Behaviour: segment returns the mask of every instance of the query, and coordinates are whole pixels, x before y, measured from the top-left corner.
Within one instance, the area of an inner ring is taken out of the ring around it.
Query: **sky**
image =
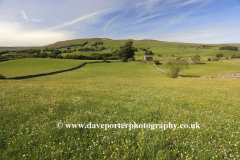
[[[213,44],[234,43],[240,43],[240,0],[79,0],[0,0],[0,46],[42,46],[65,40],[87,38],[133,39],[135,40],[152,39],[162,41]]]

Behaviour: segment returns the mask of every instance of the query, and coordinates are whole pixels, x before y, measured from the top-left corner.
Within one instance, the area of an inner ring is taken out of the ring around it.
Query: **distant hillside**
[[[10,50],[8,51],[15,50],[19,50],[30,49],[34,49],[43,48],[41,47],[0,47],[0,51],[5,51]]]
[[[45,46],[44,47],[52,48],[56,48],[63,47],[71,45],[84,44],[82,43],[88,42],[88,47],[96,43],[94,42],[103,42],[103,45],[106,47],[118,47],[125,44],[126,41],[128,41],[127,39],[125,40],[116,40],[108,39],[102,38],[104,39],[98,38],[94,38],[92,39],[79,39],[63,41],[56,42],[56,43]],[[134,42],[134,46],[137,47],[149,47],[153,48],[164,47],[177,47],[186,45],[188,46],[192,45],[194,47],[200,46],[203,44],[189,43],[171,42],[160,41],[156,40],[152,40],[146,39],[148,40],[133,40]],[[214,46],[218,46],[219,48],[219,45],[211,45]]]
[[[47,47],[48,48],[60,48],[72,45],[85,44],[83,43],[88,42],[86,46],[90,47],[91,46],[97,42],[103,42],[103,46],[108,47],[118,47],[123,45],[126,43],[127,39],[125,40],[115,40],[104,38],[88,38],[84,39],[76,39],[72,40],[60,41],[55,43],[40,47],[0,47],[0,51],[11,50],[28,49],[33,48],[31,49],[36,49],[40,48],[42,49]],[[149,48],[154,50],[156,49],[158,50],[159,48],[164,49],[170,49],[176,48],[174,49],[194,48],[201,48],[205,45],[211,46],[212,48],[217,50],[222,46],[231,45],[236,46],[240,48],[240,44],[203,44],[191,43],[171,42],[161,41],[155,40],[146,39],[142,40],[133,40],[134,42],[133,46],[139,48]]]

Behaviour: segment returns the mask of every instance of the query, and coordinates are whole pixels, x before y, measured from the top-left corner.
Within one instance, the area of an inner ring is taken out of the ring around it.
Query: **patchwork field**
[[[196,77],[211,74],[222,74],[226,72],[239,71],[239,66],[222,62],[214,62],[198,65],[191,65],[189,70],[179,73],[187,78],[174,79],[157,70],[151,64],[136,62],[127,63],[112,63],[88,64],[81,68],[73,71],[48,76],[22,80],[0,80],[0,113],[2,129],[0,131],[1,144],[0,159],[130,159],[235,159],[239,159],[239,146],[240,82],[238,78],[211,79],[189,78],[191,74]],[[145,124],[175,124],[179,126],[184,123],[189,125],[198,123],[200,128],[193,129],[187,128],[145,128],[132,129],[126,128],[114,128],[106,130],[101,128],[66,128],[65,124],[90,124],[96,124]],[[58,67],[52,65],[56,69],[74,66],[78,65],[80,61],[68,60],[62,60]],[[18,72],[18,65],[11,64],[14,72],[1,70],[2,75],[11,76]],[[25,70],[35,73],[30,66],[35,66],[36,61]],[[63,124],[63,128],[59,129],[57,124]],[[49,66],[42,69],[44,73]],[[16,61],[8,61],[9,64]]]
[[[198,54],[205,58],[203,60],[207,60],[207,58],[211,58],[217,54],[222,53],[223,53],[224,57],[224,60],[226,56],[230,58],[233,54],[238,55],[240,55],[240,51],[219,50],[219,46],[220,47],[225,45],[213,44],[204,45],[206,44],[183,43],[173,42],[168,42],[153,40],[133,40],[133,46],[137,48],[148,48],[153,51],[154,55],[156,56],[155,59],[159,59],[160,60],[157,56],[158,55],[163,55],[161,56],[170,58],[173,54],[176,57],[182,56],[185,57],[189,57]],[[77,39],[75,40],[71,40],[59,42],[47,46],[43,46],[50,48],[54,47],[56,48],[60,47],[64,47],[60,49],[61,51],[66,50],[67,50],[67,47],[63,48],[66,46],[71,45],[82,44],[86,42],[88,42],[88,44],[84,46],[89,48],[96,42],[103,42],[103,45],[99,45],[100,48],[100,46],[104,46],[107,48],[118,48],[126,43],[127,40],[115,40],[107,39],[109,40],[89,39]],[[70,55],[73,54],[89,56],[93,53],[111,53],[111,50],[104,50],[102,51],[97,51],[83,52],[78,51],[70,53],[63,53],[60,55],[64,56],[68,54]],[[144,51],[139,50],[139,52],[135,52],[136,58],[137,59],[141,59],[142,61],[142,58],[145,53]],[[72,50],[81,48],[80,46],[76,46],[74,47],[70,47],[71,49]],[[240,47],[240,44],[232,44],[235,46]],[[212,46],[208,48],[203,48],[203,46]]]

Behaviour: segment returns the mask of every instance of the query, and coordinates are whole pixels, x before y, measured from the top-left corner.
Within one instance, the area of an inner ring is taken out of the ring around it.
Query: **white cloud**
[[[118,16],[115,16],[115,17],[108,21],[109,22],[105,25],[104,30],[106,30],[106,27],[112,23]]]
[[[27,21],[29,21],[29,18],[27,16],[25,12],[23,11],[21,11],[23,18]],[[34,18],[32,19],[30,19],[30,21],[35,22],[43,23],[42,22],[42,21],[38,19]]]
[[[28,21],[28,18],[24,11],[21,11],[22,14],[24,19],[27,21]]]
[[[74,35],[70,32],[63,31],[59,32],[55,31],[39,30],[41,31],[35,30],[29,30],[24,28],[20,23],[14,22],[0,22],[0,36],[5,38],[0,38],[0,46],[38,46],[45,45],[57,42],[57,41],[70,39]]]
[[[194,3],[199,2],[199,0],[190,0],[186,2],[181,5],[181,7],[186,5]]]
[[[155,14],[157,15],[153,15],[137,20],[139,21],[134,22],[134,24],[135,24],[145,21],[149,19],[163,15],[164,14]]]
[[[35,19],[31,19],[31,21],[36,22],[42,23],[42,21],[38,19],[34,18]]]
[[[83,16],[80,17],[72,21],[68,22],[66,22],[63,24],[50,28],[50,30],[60,29],[61,28],[72,25],[78,22],[88,18],[92,17],[101,13],[107,10],[100,10],[102,11],[95,12],[91,14]]]

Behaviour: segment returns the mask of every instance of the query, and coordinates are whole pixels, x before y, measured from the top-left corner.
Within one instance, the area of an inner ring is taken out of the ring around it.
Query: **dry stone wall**
[[[103,61],[96,61],[94,62],[86,62],[76,67],[64,70],[57,71],[46,73],[37,74],[33,75],[22,76],[7,78],[5,79],[13,80],[24,79],[38,77],[44,76],[51,75],[59,73],[61,73],[74,70],[78,69],[86,65],[86,64],[97,63],[103,63]],[[123,62],[121,61],[106,61],[109,62]],[[138,62],[146,62],[144,61],[135,61]],[[134,61],[128,61],[131,62],[136,62]]]

